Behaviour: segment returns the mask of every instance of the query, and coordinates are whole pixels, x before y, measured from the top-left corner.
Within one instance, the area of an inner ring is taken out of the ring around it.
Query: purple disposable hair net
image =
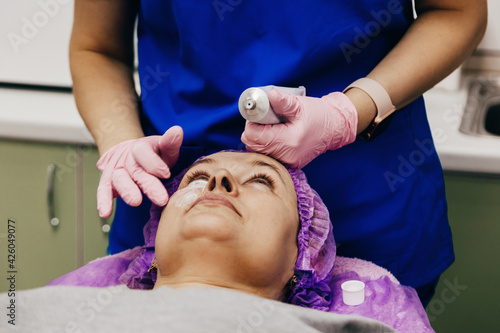
[[[332,301],[332,292],[329,284],[334,266],[336,247],[332,230],[332,226],[327,208],[317,193],[309,186],[305,175],[300,169],[287,169],[294,183],[298,201],[298,210],[301,224],[298,234],[298,255],[295,268],[296,283],[289,292],[285,302],[319,310],[328,311]],[[155,257],[154,250],[156,234],[160,218],[162,207],[153,205],[150,219],[144,228],[145,244],[142,252],[129,266],[127,270],[120,278],[121,282],[134,289],[151,289],[156,281],[156,273],[148,271]],[[177,189],[187,169],[165,184],[169,195],[173,194]]]

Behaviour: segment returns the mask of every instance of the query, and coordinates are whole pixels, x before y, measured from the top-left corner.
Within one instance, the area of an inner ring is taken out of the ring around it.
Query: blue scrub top
[[[161,134],[174,125],[182,126],[186,135],[176,171],[185,167],[197,157],[224,149],[245,149],[240,139],[245,123],[238,112],[237,101],[242,91],[251,86],[273,85],[295,87],[305,85],[308,96],[322,96],[334,91],[342,91],[347,85],[370,72],[401,38],[413,21],[411,0],[353,0],[347,1],[301,0],[289,1],[237,0],[191,1],[181,0],[163,1],[143,0],[140,5],[138,27],[138,47],[142,105],[141,119],[146,135]],[[359,138],[352,144],[320,156],[304,168],[311,185],[320,194],[330,211],[339,255],[361,258],[372,261],[388,269],[404,284],[417,287],[432,281],[454,261],[450,228],[448,224],[442,170],[432,139],[425,111],[424,100],[420,98],[396,113],[387,128],[371,142]],[[140,209],[132,209],[120,201],[110,238],[110,253],[143,243],[141,228],[148,218],[149,202],[145,202]]]

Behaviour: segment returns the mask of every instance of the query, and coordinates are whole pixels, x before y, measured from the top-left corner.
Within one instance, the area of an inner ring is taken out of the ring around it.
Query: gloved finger
[[[137,168],[132,174],[132,179],[139,187],[146,196],[155,204],[159,206],[163,206],[167,203],[168,199],[168,194],[164,186],[160,180],[156,177],[148,173],[140,168]]]
[[[161,136],[159,146],[160,151],[160,155],[163,161],[167,164],[169,168],[173,167],[177,161],[179,154],[180,146],[182,145],[183,137],[183,129],[179,126],[174,126],[170,128]]]
[[[276,89],[271,89],[267,95],[270,103],[272,107],[276,114],[284,116],[289,120],[296,118],[301,107],[301,105],[296,95],[288,94],[283,93]]]
[[[245,144],[246,150],[253,152],[265,154],[270,154],[266,151],[268,150],[267,147],[261,145],[251,144]]]
[[[247,121],[245,127],[245,129],[241,137],[242,142],[247,145],[254,146],[263,146],[265,147],[270,145],[274,142],[276,138],[287,125],[288,124],[263,125],[257,124],[253,122]]]
[[[97,169],[102,172],[109,166],[115,166],[120,163],[120,161],[123,157],[123,153],[126,149],[134,140],[127,140],[116,145],[112,147],[101,156],[96,165]]]
[[[125,162],[125,166],[130,174],[133,172],[137,163],[139,165],[150,174],[155,176],[159,178],[169,178],[171,175],[170,169],[166,164],[160,157],[155,149],[159,146],[159,136],[153,136],[147,139],[149,140],[140,141],[136,142],[131,149],[131,152],[133,159],[136,163],[129,165],[129,159]],[[130,170],[129,167],[133,167]]]
[[[104,174],[101,178],[97,191],[97,208],[100,218],[108,218],[111,216],[113,208],[113,193],[112,186],[110,181]]]
[[[112,176],[112,185],[115,190],[124,201],[129,205],[135,207],[140,205],[142,201],[142,195],[136,183],[132,179],[129,174],[125,169],[121,168],[115,170]]]

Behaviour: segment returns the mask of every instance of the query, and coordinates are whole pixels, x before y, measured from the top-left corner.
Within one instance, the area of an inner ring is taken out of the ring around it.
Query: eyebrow
[[[269,168],[275,172],[279,177],[284,184],[286,180],[284,180],[278,167],[276,167],[276,166],[261,160],[256,159],[258,160],[252,160],[251,163],[254,166],[265,167]],[[213,164],[217,163],[215,159],[208,157],[203,159],[202,159],[194,163],[191,167],[192,168],[198,165],[203,164]]]
[[[255,166],[260,166],[270,168],[276,172],[284,184],[285,182],[280,171],[277,166],[268,163],[261,160],[254,160],[250,163]]]
[[[217,162],[212,158],[208,158],[208,157],[200,160],[191,165],[190,169],[200,164],[213,164]]]

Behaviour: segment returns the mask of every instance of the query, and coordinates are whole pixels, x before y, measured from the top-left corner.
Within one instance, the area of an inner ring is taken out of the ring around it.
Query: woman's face
[[[284,284],[292,276],[297,256],[297,233],[299,222],[296,193],[291,177],[285,168],[275,160],[264,155],[252,153],[233,153],[226,152],[215,154],[201,160],[191,167],[182,180],[178,190],[170,199],[162,214],[156,238],[156,255],[160,276],[178,273],[179,269],[196,262],[200,265],[213,265],[227,277],[244,282],[259,284],[273,283],[277,280]]]

